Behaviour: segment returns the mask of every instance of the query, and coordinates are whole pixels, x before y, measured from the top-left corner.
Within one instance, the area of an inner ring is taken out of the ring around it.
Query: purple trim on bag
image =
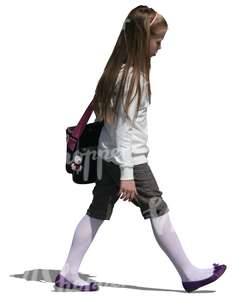
[[[69,137],[67,144],[67,147],[73,152],[79,139],[82,134],[89,119],[93,111],[92,102],[94,101],[91,101],[81,118],[80,120],[74,129],[72,133]]]

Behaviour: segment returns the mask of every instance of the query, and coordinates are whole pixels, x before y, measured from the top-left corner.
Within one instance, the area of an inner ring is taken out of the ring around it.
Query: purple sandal
[[[76,285],[72,283],[63,276],[60,274],[58,274],[55,279],[55,286],[60,288],[69,289],[77,289],[81,291],[96,291],[100,288],[99,287],[96,282],[92,282],[87,285]]]
[[[199,288],[215,281],[224,273],[227,267],[225,264],[221,265],[214,263],[213,266],[214,266],[214,270],[213,275],[205,279],[197,281],[193,281],[183,282],[182,280],[182,284],[184,288],[187,292],[191,292]]]

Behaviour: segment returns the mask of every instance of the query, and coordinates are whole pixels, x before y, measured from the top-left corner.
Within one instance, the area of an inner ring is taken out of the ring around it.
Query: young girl
[[[226,266],[214,263],[212,267],[204,269],[198,268],[192,264],[185,254],[179,239],[171,223],[169,216],[169,209],[163,198],[147,160],[149,149],[147,145],[147,111],[148,105],[151,101],[151,95],[149,75],[151,57],[155,56],[167,31],[168,26],[165,18],[151,8],[140,5],[131,11],[125,21],[114,49],[96,89],[95,95],[93,100],[95,113],[98,120],[104,120],[104,125],[99,138],[98,153],[98,164],[102,162],[102,176],[96,182],[93,192],[93,199],[86,213],[77,226],[66,262],[55,280],[55,287],[73,288],[83,291],[95,291],[99,289],[97,283],[81,279],[78,273],[81,262],[103,221],[110,219],[115,202],[119,199],[128,200],[139,208],[144,219],[150,219],[153,233],[159,245],[172,262],[181,278],[184,289],[188,292],[195,290],[216,280],[224,273]]]

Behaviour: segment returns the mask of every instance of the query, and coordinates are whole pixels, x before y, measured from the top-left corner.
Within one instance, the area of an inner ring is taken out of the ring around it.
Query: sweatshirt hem
[[[146,154],[140,154],[142,155],[138,155],[132,156],[133,164],[134,165],[130,167],[133,167],[135,165],[146,163],[148,162],[148,160]],[[99,157],[108,162],[112,162],[120,167],[120,165],[112,158],[106,158],[99,155],[98,155]],[[121,167],[123,167],[122,165]]]

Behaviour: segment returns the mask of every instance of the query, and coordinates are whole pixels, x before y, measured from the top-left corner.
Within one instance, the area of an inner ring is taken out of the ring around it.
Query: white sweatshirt
[[[137,116],[136,114],[136,110],[138,99],[137,95],[133,100],[129,107],[128,113],[131,120],[135,120],[132,124],[126,118],[126,114],[121,104],[118,110],[118,120],[113,124],[104,123],[99,139],[98,146],[98,156],[109,162],[111,161],[116,164],[119,165],[121,172],[120,180],[130,180],[134,179],[133,172],[133,166],[147,162],[147,157],[149,152],[149,148],[147,145],[148,136],[147,125],[147,108],[149,104],[149,100],[147,94],[147,83],[142,73],[140,78],[142,93],[141,102]],[[132,74],[132,67],[130,67],[127,79],[125,85],[124,102],[125,104],[126,97],[129,87],[130,81]],[[120,78],[122,69],[123,69],[123,64],[117,80],[117,83]],[[112,97],[111,102],[112,104],[113,99]]]

